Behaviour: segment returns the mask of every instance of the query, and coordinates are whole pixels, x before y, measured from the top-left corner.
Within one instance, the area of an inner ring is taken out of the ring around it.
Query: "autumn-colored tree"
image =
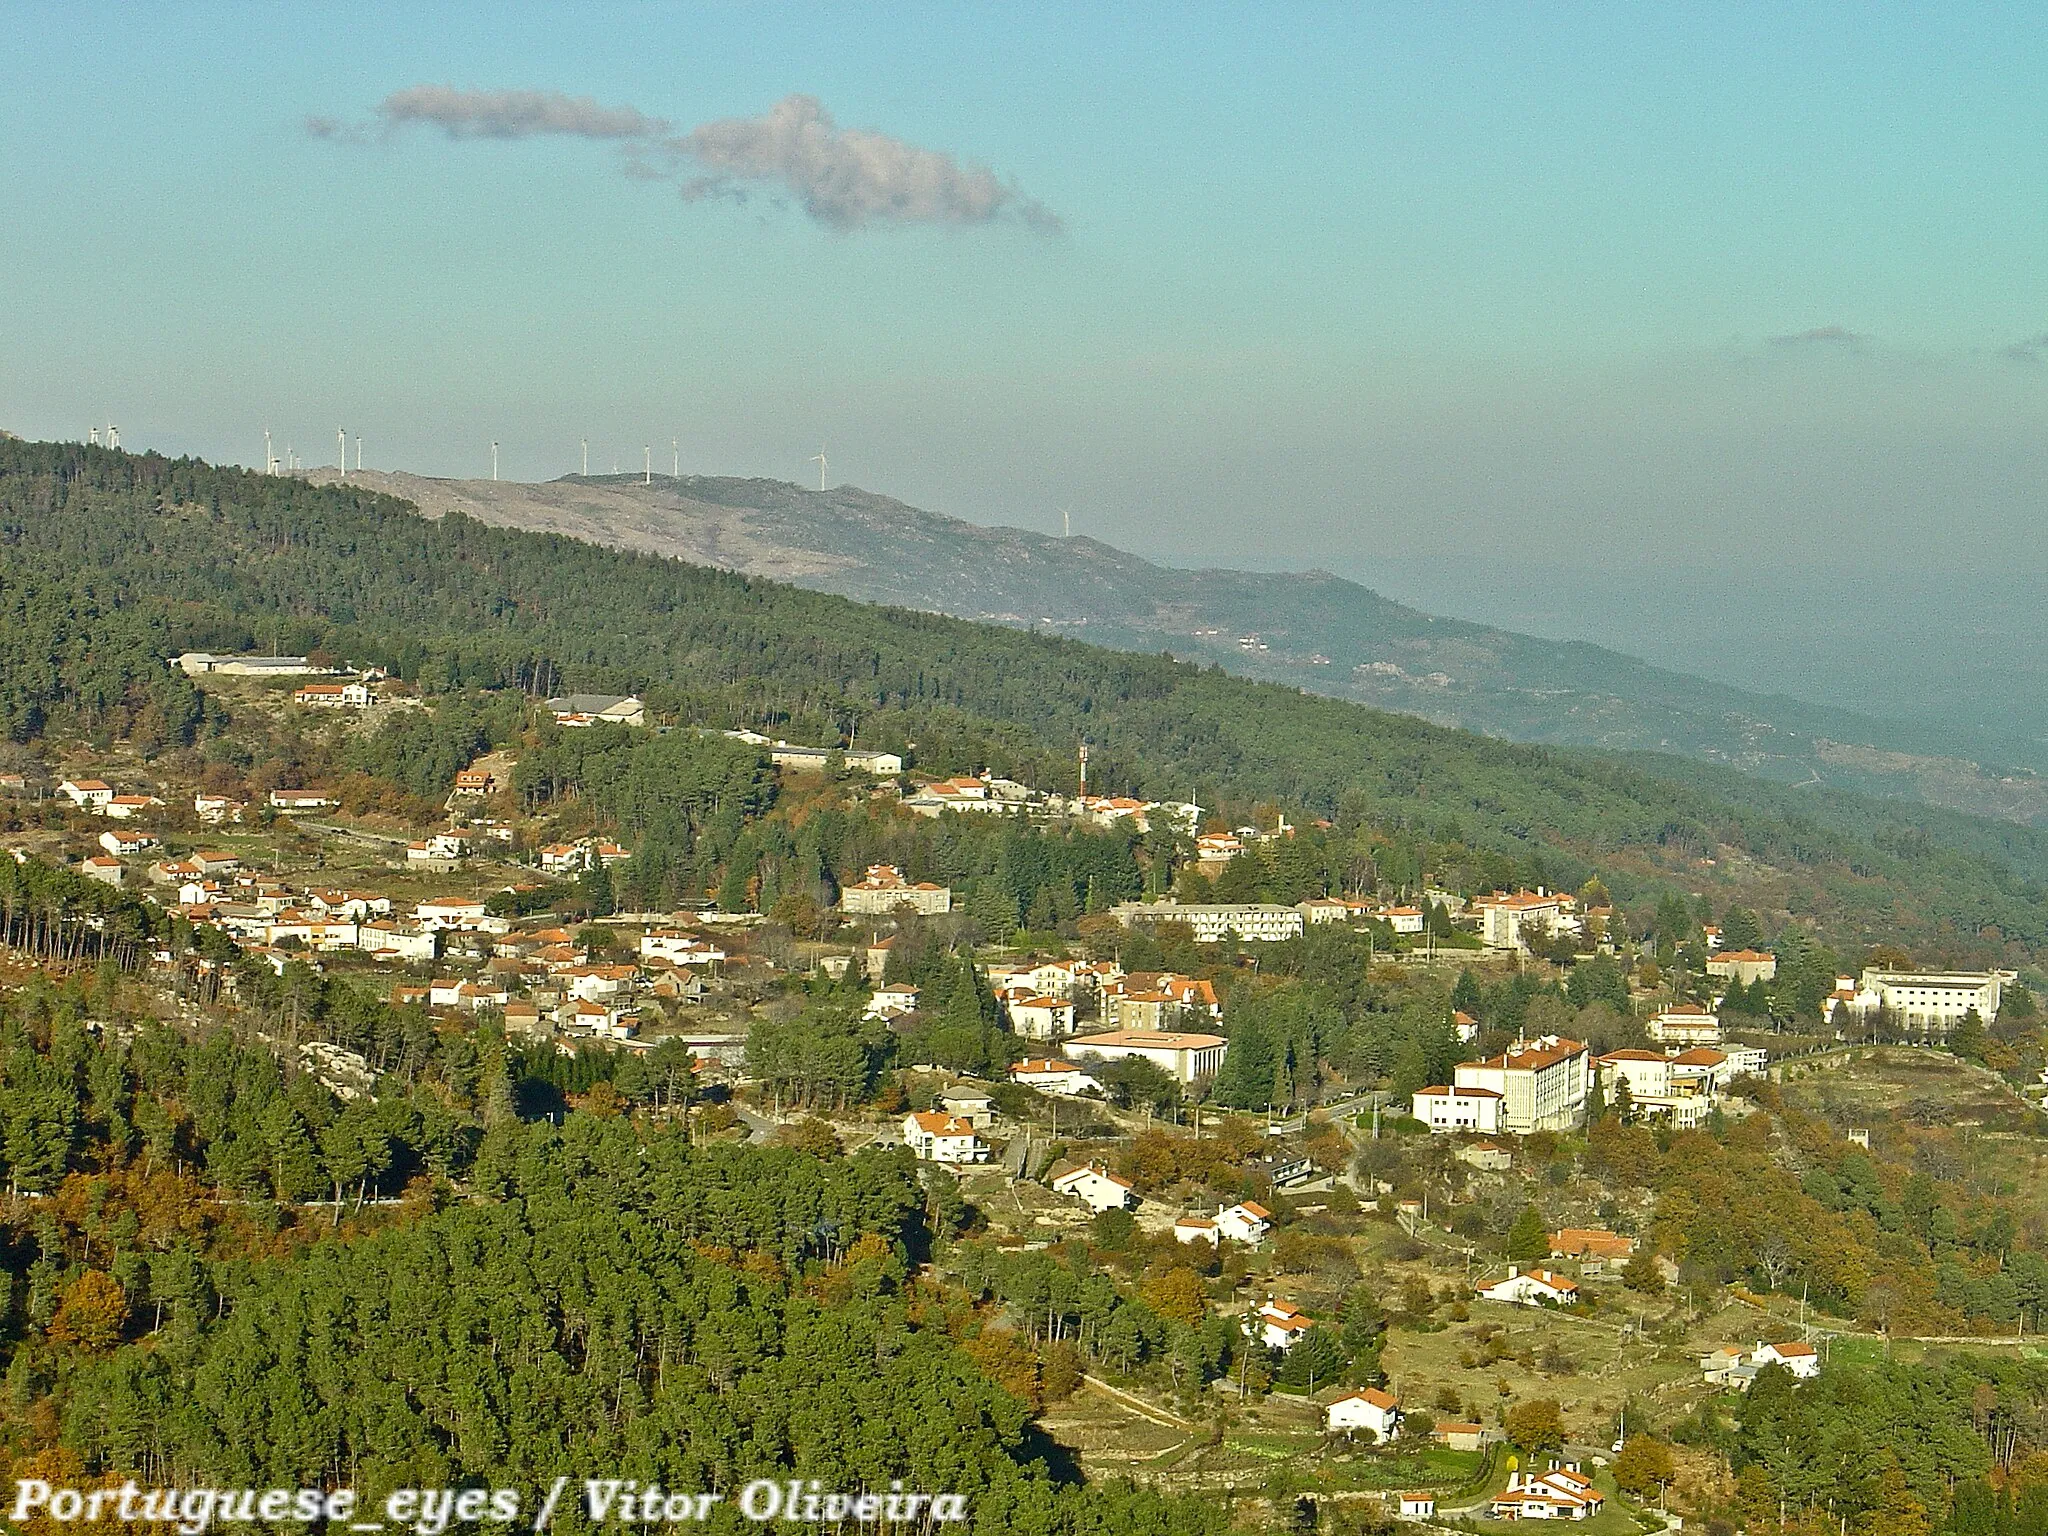
[[[1041,1388],[1038,1356],[1021,1333],[1008,1328],[989,1328],[977,1336],[963,1341],[963,1347],[989,1377],[1005,1390],[1035,1406],[1039,1405]]]
[[[1750,1462],[1737,1478],[1734,1500],[1734,1508],[1737,1524],[1751,1536],[1767,1536],[1777,1530],[1780,1519],[1780,1493],[1768,1470],[1759,1462]]]
[[[1927,1509],[1914,1494],[1895,1458],[1887,1456],[1876,1486],[1874,1503],[1865,1523],[1866,1536],[1931,1536],[1932,1524]]]
[[[1140,1288],[1143,1299],[1159,1316],[1194,1327],[1199,1325],[1208,1315],[1208,1300],[1201,1278],[1192,1270],[1180,1264],[1160,1273],[1147,1276]]]
[[[119,1283],[103,1271],[88,1269],[67,1289],[52,1318],[49,1330],[52,1339],[88,1350],[107,1349],[118,1343],[128,1317],[127,1299]]]
[[[840,1156],[843,1148],[837,1133],[829,1123],[814,1117],[808,1117],[802,1121],[778,1128],[775,1139],[778,1144],[822,1159]]]
[[[1616,1457],[1612,1469],[1617,1488],[1640,1499],[1650,1498],[1662,1487],[1669,1484],[1675,1475],[1675,1464],[1670,1445],[1651,1436],[1638,1434],[1629,1437]]]
[[[1564,1441],[1564,1429],[1560,1403],[1553,1399],[1533,1399],[1515,1405],[1505,1415],[1504,1428],[1509,1440],[1525,1452],[1534,1455],[1560,1449]]]

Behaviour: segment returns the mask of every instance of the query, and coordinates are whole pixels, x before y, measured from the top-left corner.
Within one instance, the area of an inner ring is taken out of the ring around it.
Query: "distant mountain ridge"
[[[435,479],[402,473],[353,472],[348,479],[411,500],[431,517],[458,510],[489,524],[560,534],[772,578],[857,599],[1072,635],[1097,644],[1213,662],[1229,670],[1519,741],[1681,755],[1730,765],[1773,780],[1878,793],[2030,824],[2048,824],[2048,762],[2035,762],[2039,748],[1888,722],[1787,697],[1762,695],[1660,667],[1590,643],[1546,640],[1466,621],[1432,617],[1328,572],[1270,573],[1165,567],[1092,539],[976,524],[847,486],[819,492],[781,481],[715,477],[572,476],[543,484]],[[336,478],[329,469],[305,476],[322,484]]]

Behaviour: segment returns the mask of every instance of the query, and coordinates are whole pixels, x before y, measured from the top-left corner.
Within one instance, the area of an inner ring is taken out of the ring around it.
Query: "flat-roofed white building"
[[[1066,1053],[1084,1066],[1090,1056],[1112,1061],[1139,1056],[1165,1069],[1184,1084],[1215,1073],[1222,1065],[1229,1044],[1225,1038],[1211,1034],[1140,1030],[1118,1030],[1073,1038],[1067,1042]]]
[[[1412,1114],[1435,1134],[1462,1132],[1492,1133],[1500,1130],[1504,1096],[1488,1088],[1438,1085],[1417,1090],[1412,1099]]]
[[[1184,923],[1192,929],[1197,942],[1213,943],[1235,938],[1249,941],[1272,942],[1298,937],[1304,932],[1305,916],[1297,907],[1258,903],[1189,904],[1172,901],[1120,903],[1111,911],[1125,927],[1166,922]]]
[[[2002,1001],[2002,986],[2014,978],[2014,972],[1923,972],[1868,969],[1862,973],[1858,996],[1873,996],[1877,1004],[1901,1026],[1931,1034],[1947,1034],[1973,1009],[1986,1025],[1995,1020]]]

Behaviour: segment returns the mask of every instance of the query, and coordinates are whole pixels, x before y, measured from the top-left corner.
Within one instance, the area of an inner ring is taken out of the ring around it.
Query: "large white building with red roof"
[[[951,888],[931,882],[910,882],[895,865],[873,865],[868,867],[862,880],[842,888],[841,909],[849,913],[877,915],[887,914],[904,907],[923,915],[943,914],[951,910]]]
[[[1434,1085],[1417,1090],[1412,1099],[1412,1114],[1434,1134],[1462,1132],[1495,1133],[1502,1129],[1501,1121],[1504,1096],[1489,1088]]]
[[[1585,1043],[1553,1035],[1530,1041],[1520,1041],[1498,1056],[1458,1064],[1451,1087],[1460,1090],[1484,1089],[1500,1095],[1502,1102],[1497,1130],[1518,1134],[1573,1128],[1582,1120],[1590,1086],[1590,1053]]]

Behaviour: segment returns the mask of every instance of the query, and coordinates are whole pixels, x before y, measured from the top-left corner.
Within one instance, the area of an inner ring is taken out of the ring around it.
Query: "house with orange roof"
[[[918,1159],[951,1165],[977,1164],[988,1160],[990,1149],[980,1138],[971,1122],[961,1117],[941,1112],[913,1112],[905,1117],[903,1128],[904,1143]]]
[[[1070,1170],[1054,1178],[1050,1187],[1057,1193],[1080,1200],[1094,1212],[1131,1208],[1139,1203],[1134,1184],[1110,1172],[1100,1162]]]
[[[1378,1443],[1390,1440],[1398,1430],[1402,1415],[1396,1397],[1378,1388],[1366,1387],[1335,1398],[1324,1409],[1326,1431],[1356,1436],[1362,1431]]]
[[[1315,1326],[1315,1321],[1290,1303],[1269,1297],[1255,1312],[1252,1319],[1259,1329],[1260,1340],[1269,1348],[1286,1352],[1304,1334]]]
[[[1523,1270],[1511,1265],[1507,1277],[1503,1280],[1474,1286],[1476,1294],[1483,1299],[1524,1306],[1568,1306],[1578,1300],[1578,1282],[1544,1269]]]

